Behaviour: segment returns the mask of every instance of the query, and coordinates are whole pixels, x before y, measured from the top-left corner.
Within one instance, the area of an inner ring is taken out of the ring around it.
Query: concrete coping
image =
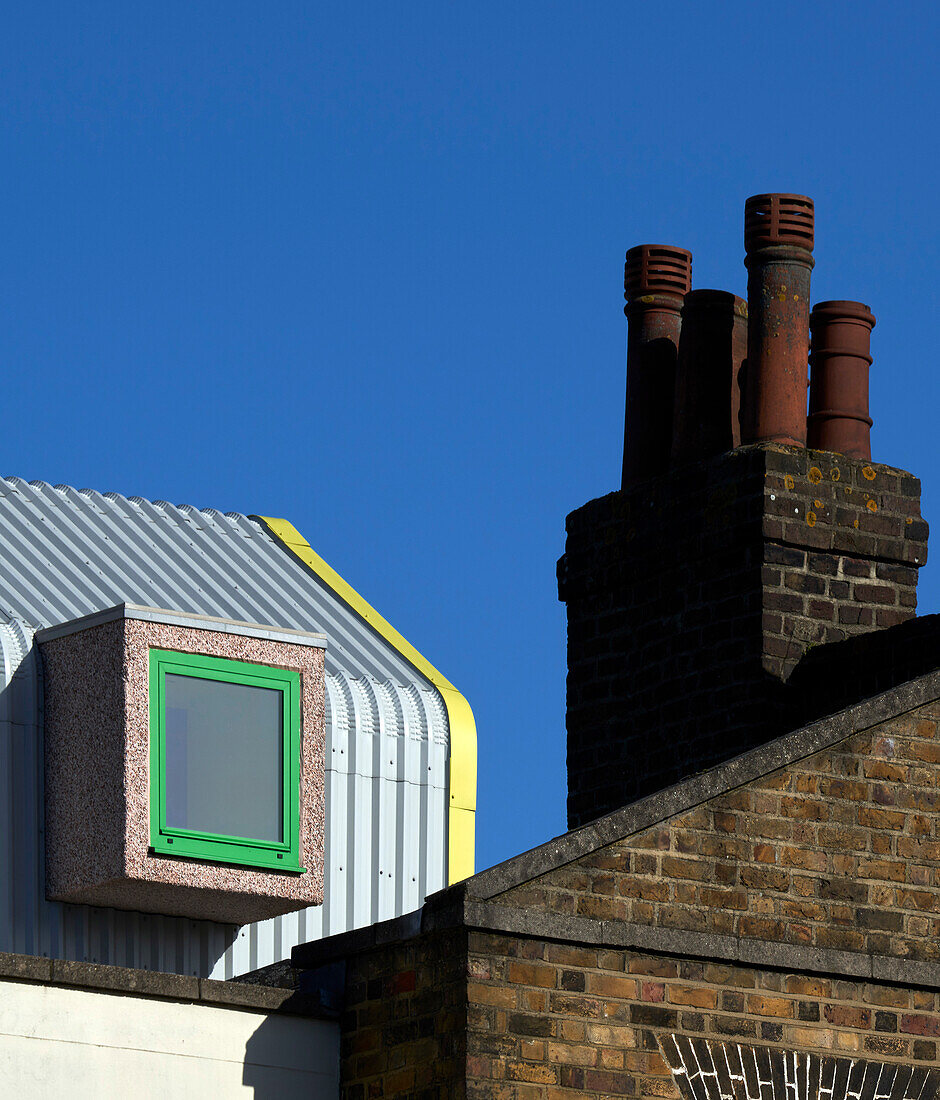
[[[130,619],[204,630],[326,649],[327,641],[325,634],[308,632],[223,618],[181,612],[128,603],[121,603],[109,608],[39,630],[35,635],[36,642],[42,643],[117,620]]]
[[[781,768],[837,744],[841,740],[940,698],[940,670],[936,670],[816,721],[616,811],[429,896],[419,911],[294,947],[291,956],[294,967],[312,969],[379,947],[404,942],[423,934],[457,926],[577,943],[584,943],[733,962],[851,978],[909,984],[932,989],[940,988],[940,963],[775,942],[552,913],[499,905],[500,894]]]
[[[337,1018],[335,1010],[323,1005],[316,995],[283,988],[115,966],[0,952],[0,979],[77,988],[114,994],[201,1004],[237,1009],[329,1019]]]
[[[785,734],[667,788],[654,793],[481,872],[465,881],[471,896],[485,901],[589,854],[653,826],[755,780],[826,749],[847,738],[940,698],[940,670],[934,670]]]
[[[430,897],[422,908],[412,913],[292,948],[292,965],[299,970],[315,970],[379,948],[398,945],[434,932],[461,927],[470,930],[529,937],[565,943],[730,963],[737,965],[892,984],[903,984],[930,990],[940,988],[940,963],[725,935],[555,913],[500,905],[493,901],[478,901],[466,895],[466,883],[457,884]]]

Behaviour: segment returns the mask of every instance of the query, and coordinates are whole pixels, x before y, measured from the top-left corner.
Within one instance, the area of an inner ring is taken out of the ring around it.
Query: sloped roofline
[[[940,668],[781,736],[714,767],[628,805],[475,875],[466,884],[469,896],[484,901],[675,816],[830,747],[849,736],[861,732],[940,698]]]
[[[737,937],[504,906],[498,896],[606,846],[832,746],[845,739],[940,698],[940,668],[786,734],[718,766],[625,807],[478,874],[464,882],[429,896],[422,908],[396,918],[295,947],[292,951],[292,966],[309,969],[434,931],[461,926],[503,934],[535,936],[540,938],[766,966],[867,980],[902,982],[933,989],[940,985],[940,963]]]
[[[477,749],[475,720],[468,702],[458,690],[319,555],[288,520],[261,516],[248,517],[262,524],[269,534],[321,580],[330,590],[350,607],[440,692],[447,713],[450,738],[448,825],[448,884],[455,884],[474,874]]]

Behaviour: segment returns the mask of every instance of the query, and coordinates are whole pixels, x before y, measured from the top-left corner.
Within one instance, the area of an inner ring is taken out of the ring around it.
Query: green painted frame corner
[[[156,855],[236,865],[258,869],[297,873],[305,871],[300,862],[300,758],[301,754],[300,675],[296,671],[206,655],[153,648],[149,651],[150,788],[150,847]],[[165,678],[168,673],[220,682],[262,687],[279,691],[282,695],[283,771],[282,775],[283,841],[278,842],[231,836],[169,826],[166,819],[166,743]]]

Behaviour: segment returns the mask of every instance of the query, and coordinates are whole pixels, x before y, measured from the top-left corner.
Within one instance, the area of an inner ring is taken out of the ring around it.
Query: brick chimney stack
[[[920,516],[920,481],[904,471],[870,462],[867,444],[867,338],[875,321],[866,307],[850,302],[823,303],[813,314],[813,392],[809,439],[820,449],[807,449],[806,391],[813,205],[803,196],[763,195],[747,201],[748,303],[717,291],[693,291],[655,302],[659,332],[653,335],[643,296],[628,286],[628,389],[623,489],[588,503],[568,516],[566,552],[558,564],[559,592],[568,613],[568,814],[571,828],[785,732],[801,706],[786,682],[808,648],[901,623],[915,615],[917,572],[926,560],[927,525]],[[662,405],[667,387],[651,385],[650,345],[676,353],[657,360],[675,395],[668,418]],[[658,403],[649,418],[643,412],[646,399]],[[745,313],[747,317],[747,360],[743,361]]]

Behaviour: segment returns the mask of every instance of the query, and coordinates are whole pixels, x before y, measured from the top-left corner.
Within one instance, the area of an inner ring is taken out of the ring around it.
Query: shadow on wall
[[[339,1100],[340,1030],[338,1019],[345,974],[345,964],[337,963],[302,975],[300,988],[283,1002],[278,1013],[267,1016],[246,1042],[242,1084],[253,1089],[256,1100]]]
[[[246,1043],[242,1080],[243,1085],[252,1089],[256,1100],[339,1100],[339,1021],[305,1016],[278,1015],[267,1016]],[[287,1002],[284,1011],[291,1011]]]

